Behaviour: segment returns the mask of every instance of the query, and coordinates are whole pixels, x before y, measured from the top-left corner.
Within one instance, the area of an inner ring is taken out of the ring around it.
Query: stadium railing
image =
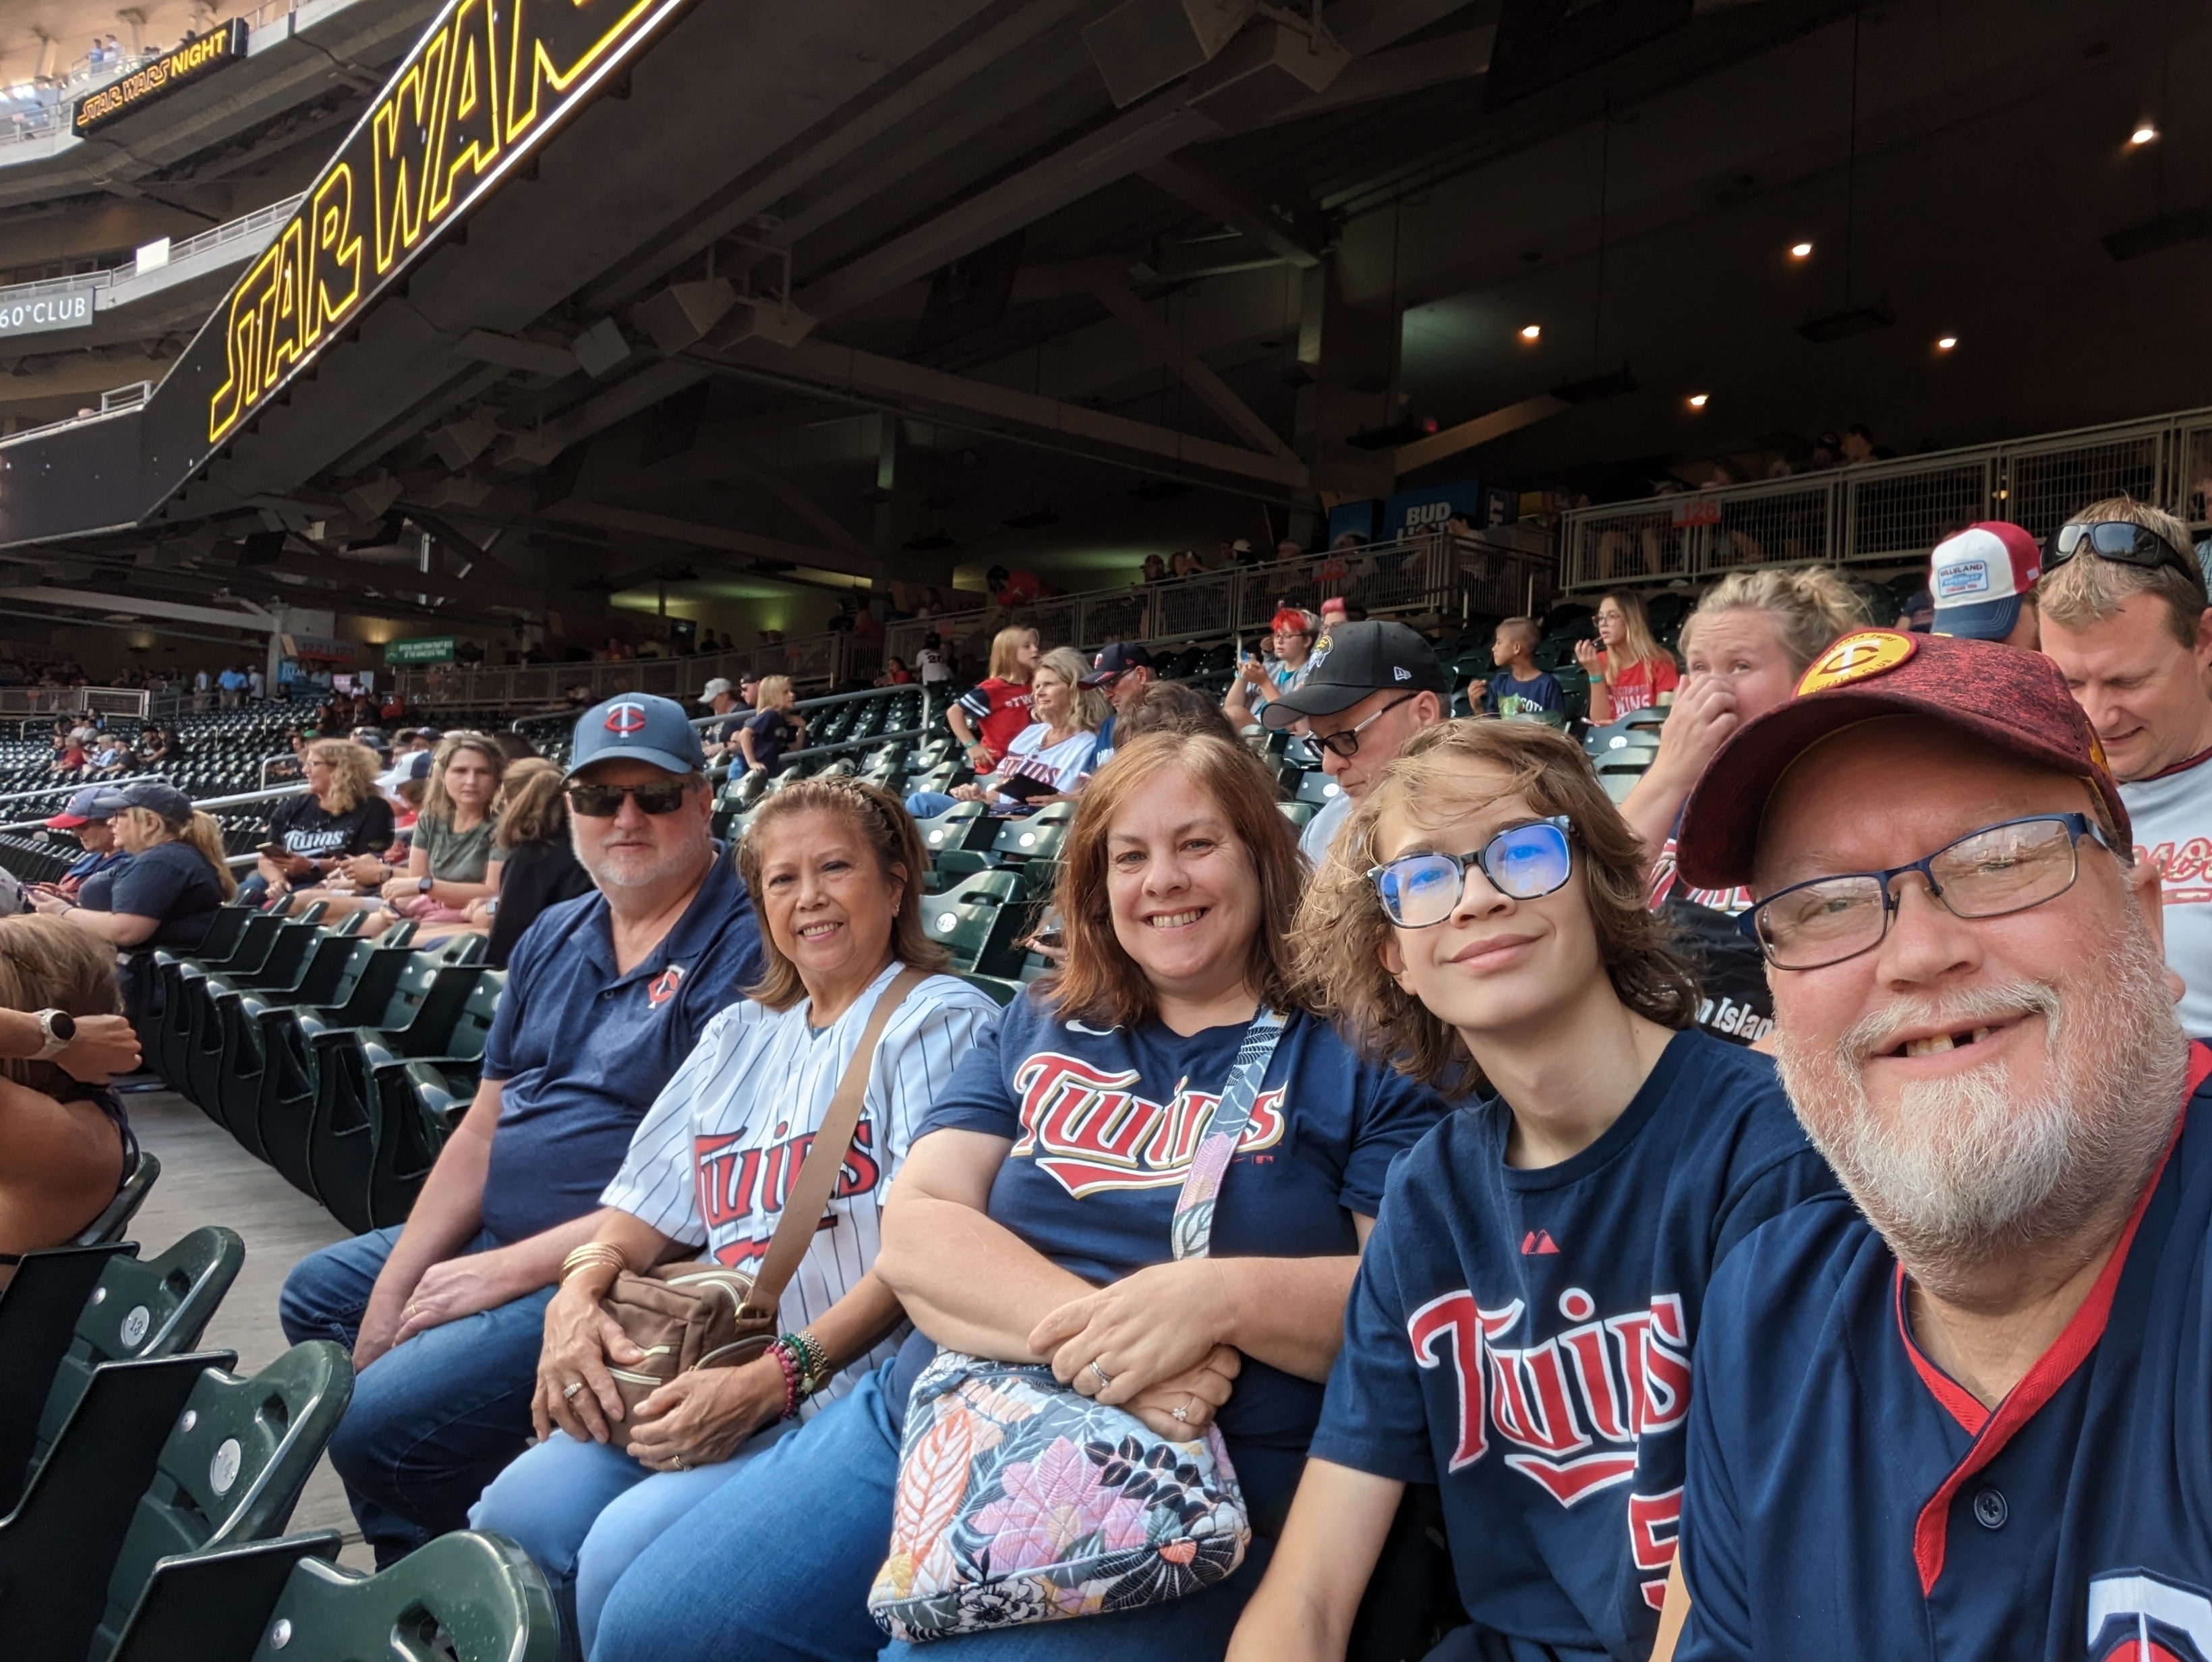
[[[1977,520],[2005,520],[2045,538],[2084,503],[2123,494],[2166,508],[2193,527],[2212,521],[2212,407],[1695,492],[1566,511],[1559,527],[1561,587],[1571,592],[1652,580],[1711,577],[1743,567],[1802,563],[1909,565],[1923,562],[1936,541]]]

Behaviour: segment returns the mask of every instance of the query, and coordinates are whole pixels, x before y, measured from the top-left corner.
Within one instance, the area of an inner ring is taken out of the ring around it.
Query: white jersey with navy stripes
[[[747,999],[721,1010],[647,1113],[602,1201],[732,1267],[757,1268],[775,1229],[786,1197],[878,999],[901,967],[891,964],[833,1024],[817,1032],[809,1025],[810,1000],[780,1013]],[[821,1227],[780,1301],[781,1328],[793,1332],[817,1319],[864,1277],[879,1251],[879,1220],[887,1187],[932,1104],[997,1006],[985,993],[950,975],[934,975],[914,988],[885,1026],[868,1074],[862,1117]],[[813,1403],[839,1397],[897,1348],[904,1329],[837,1375]]]

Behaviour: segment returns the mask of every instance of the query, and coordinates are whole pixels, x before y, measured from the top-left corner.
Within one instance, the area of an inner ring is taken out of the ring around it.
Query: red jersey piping
[[[2212,1073],[2212,1053],[2202,1043],[2192,1042],[2182,1101],[2167,1146],[2122,1230],[2112,1254],[2083,1303],[2053,1343],[1985,1420],[1966,1456],[1922,1509],[1915,1528],[1914,1555],[1924,1597],[1930,1597],[1944,1565],[1949,1507],[1965,1484],[1993,1460],[2010,1440],[2060,1390],[2093,1352],[2104,1330],[2116,1288],[2135,1234],[2183,1129],[2188,1101]],[[1964,1392],[1910,1348],[1923,1381],[1934,1373],[1951,1391]],[[1957,1413],[1943,1391],[1937,1391],[1938,1400]]]

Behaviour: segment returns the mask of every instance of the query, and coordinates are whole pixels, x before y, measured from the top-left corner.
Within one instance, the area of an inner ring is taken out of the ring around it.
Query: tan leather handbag
[[[927,972],[907,967],[883,990],[792,1186],[760,1269],[751,1275],[704,1258],[665,1264],[644,1272],[619,1274],[601,1306],[646,1355],[639,1363],[609,1369],[624,1405],[624,1417],[610,1427],[613,1446],[626,1449],[636,1406],[658,1388],[690,1369],[737,1366],[760,1357],[779,1335],[776,1303],[811,1243],[860,1120],[867,1078],[880,1035],[889,1019]]]

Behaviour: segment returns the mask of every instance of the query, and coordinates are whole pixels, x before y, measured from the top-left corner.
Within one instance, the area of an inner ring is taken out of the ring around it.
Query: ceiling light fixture
[[[2139,147],[2153,142],[2160,136],[2154,126],[2147,122],[2137,126],[2130,134],[2129,142],[2131,145]]]
[[[1792,245],[1789,251],[1792,258],[1802,260],[1810,257],[1814,246],[1808,240],[1802,240]]]
[[[1541,333],[1541,327],[1540,324],[1531,323],[1522,326],[1518,332],[1525,342],[1534,343],[1540,339]]]
[[[1705,407],[1709,400],[1709,394],[1703,393],[1691,394],[1686,400],[1691,408],[1700,410]]]
[[[1938,338],[1935,344],[1938,351],[1949,352],[1958,345],[1958,338],[1953,335],[1946,335]]]

